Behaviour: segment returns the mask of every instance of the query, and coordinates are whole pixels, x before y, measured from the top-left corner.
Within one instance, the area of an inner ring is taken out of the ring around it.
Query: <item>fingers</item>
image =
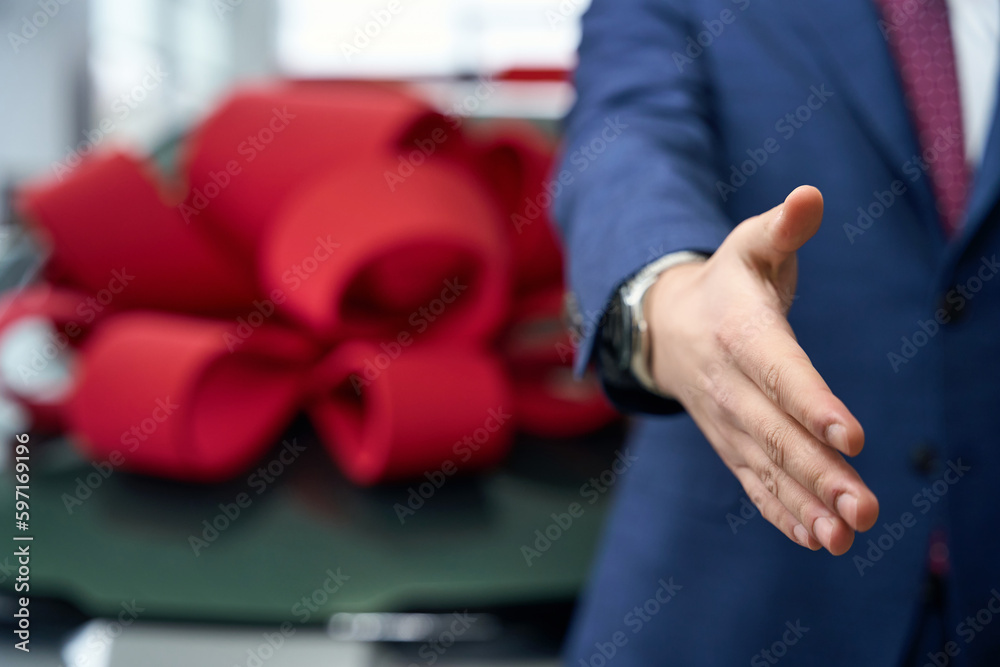
[[[818,519],[839,516],[846,530],[869,530],[878,517],[878,501],[851,466],[836,452],[812,436],[797,422],[779,409],[746,378],[729,377],[724,395],[720,390],[714,391],[714,399],[720,402],[723,412],[718,419],[728,425],[719,432],[739,450],[741,461],[753,470],[764,484],[822,544],[833,552],[842,541],[837,536],[827,537],[815,525]]]
[[[811,496],[808,502],[791,509],[797,518],[809,528],[817,518],[836,512],[850,528],[863,531],[871,528],[877,518],[879,503],[857,473],[838,453],[813,437],[799,424],[774,406],[768,398],[759,392],[741,392],[739,412],[744,432],[751,437],[771,463],[804,488]],[[745,454],[752,468],[752,459]],[[822,537],[814,533],[822,541]]]
[[[784,520],[780,512],[768,500],[768,496],[781,505],[793,518],[796,525],[801,525],[813,538],[833,555],[841,555],[847,552],[853,543],[855,532],[843,520],[824,506],[806,489],[781,469],[761,451],[747,434],[733,433],[729,435],[733,442],[745,441],[740,445],[747,455],[746,468],[766,491],[764,498],[754,501],[764,516],[784,532],[784,527],[772,519]],[[738,475],[743,482],[744,472]],[[801,533],[793,528],[793,534]],[[801,543],[796,536],[795,541]]]
[[[766,396],[819,440],[848,456],[855,456],[862,450],[864,443],[864,432],[859,422],[832,392],[795,339],[787,322],[782,318],[774,318],[774,325],[756,330],[750,346],[743,339],[731,347],[730,351],[736,364],[757,386]]]
[[[823,216],[823,199],[819,190],[811,186],[801,186],[790,193],[783,203],[760,215],[748,219],[736,227],[731,235],[732,241],[744,258],[770,273],[777,270],[818,231]]]
[[[812,186],[805,185],[797,188],[790,193],[776,215],[770,220],[765,222],[765,228],[769,233],[771,243],[777,251],[785,253],[794,253],[806,243],[818,230],[822,220],[824,204],[822,195],[818,189]]]
[[[748,467],[737,467],[733,472],[741,483],[747,495],[760,512],[762,516],[785,534],[788,538],[804,547],[815,551],[823,547],[777,497],[771,493],[754,472]]]
[[[818,231],[823,215],[823,196],[814,188],[805,185],[792,192],[781,205],[736,227],[710,261],[687,274],[688,282],[669,281],[671,302],[687,306],[691,318],[670,318],[668,327],[658,320],[653,333],[666,331],[671,344],[658,346],[655,351],[668,350],[667,356],[653,354],[658,383],[669,377],[685,391],[677,393],[689,413],[764,516],[792,540],[813,550],[820,546],[839,556],[853,544],[855,530],[868,530],[878,518],[878,501],[843,457],[859,454],[865,442],[861,424],[832,392],[797,342],[786,318],[796,284],[796,251]]]
[[[809,494],[766,457],[751,437],[737,427],[726,424],[727,420],[719,413],[714,416],[698,411],[691,415],[710,442],[740,482],[748,496],[764,517],[793,541],[812,550],[824,547],[829,549],[843,546],[847,535],[845,550],[849,548],[853,533],[841,521],[839,534],[821,532],[826,541],[820,541],[815,538],[811,529],[806,528],[796,513],[809,502]],[[815,521],[814,517],[810,522],[811,527]]]
[[[847,551],[854,540],[854,527],[868,528],[877,513],[877,501],[839,454],[814,439],[792,420],[782,413],[737,369],[706,378],[693,416],[726,464],[738,477],[751,498],[768,520],[798,543],[812,548],[813,544],[803,540],[800,533],[804,530],[831,553],[839,555]],[[855,504],[840,499],[860,497],[861,501]],[[790,514],[790,519],[776,506],[775,501]],[[748,482],[747,472],[756,479],[757,483]],[[840,509],[845,516],[837,516]]]

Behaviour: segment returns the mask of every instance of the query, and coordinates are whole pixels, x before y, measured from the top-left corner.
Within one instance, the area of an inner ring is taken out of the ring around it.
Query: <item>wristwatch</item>
[[[668,254],[649,264],[628,280],[617,290],[609,305],[601,326],[597,362],[599,373],[609,396],[615,404],[633,410],[658,414],[667,414],[679,411],[681,407],[658,389],[652,375],[649,331],[644,312],[645,295],[663,272],[678,265],[707,260],[707,255],[689,250]]]

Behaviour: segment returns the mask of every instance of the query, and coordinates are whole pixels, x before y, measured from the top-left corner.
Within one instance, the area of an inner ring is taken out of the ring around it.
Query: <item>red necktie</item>
[[[961,227],[971,180],[965,157],[963,127],[955,59],[946,0],[878,0],[884,17],[883,28],[899,69],[908,107],[913,119],[923,158],[926,163],[941,220],[946,236],[952,237]]]

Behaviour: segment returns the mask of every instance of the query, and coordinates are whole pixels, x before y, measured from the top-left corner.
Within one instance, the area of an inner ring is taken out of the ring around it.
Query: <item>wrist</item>
[[[682,306],[684,299],[692,293],[696,277],[704,270],[705,260],[698,260],[674,266],[662,273],[646,292],[642,304],[648,339],[648,362],[651,376],[660,392],[666,395],[674,395],[673,391],[666,386],[664,374],[656,372],[661,364],[657,352],[662,356],[664,349],[671,345],[669,332],[671,323],[680,322],[684,316]]]

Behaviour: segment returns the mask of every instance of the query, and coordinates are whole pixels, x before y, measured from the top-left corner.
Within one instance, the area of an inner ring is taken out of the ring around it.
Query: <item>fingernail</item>
[[[813,525],[813,533],[822,544],[827,548],[832,544],[832,535],[834,528],[834,523],[830,518],[824,517],[817,518]]]
[[[836,423],[829,426],[826,430],[826,439],[828,443],[841,452],[847,454],[849,446],[846,427],[838,423]]]
[[[840,495],[836,502],[836,509],[839,515],[851,526],[857,528],[858,501],[857,498],[849,494],[845,493]]]
[[[805,527],[797,523],[793,529],[793,534],[797,541],[804,547],[809,548],[809,534]]]

